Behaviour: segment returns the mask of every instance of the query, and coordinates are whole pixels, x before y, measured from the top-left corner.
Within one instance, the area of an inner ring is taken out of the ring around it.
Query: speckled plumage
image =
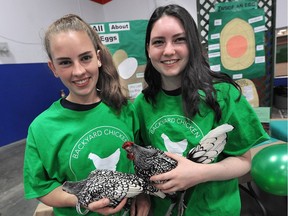
[[[87,178],[81,181],[74,182],[70,181],[64,182],[62,189],[67,192],[76,195],[78,199],[78,207],[77,212],[80,206],[87,208],[90,203],[94,201],[97,201],[103,198],[109,198],[110,202],[109,206],[115,207],[126,197],[130,198],[135,196],[143,192],[147,186],[144,180],[134,174],[121,173],[116,171],[106,170],[93,170]]]
[[[140,146],[134,144],[135,148],[133,152],[135,157],[134,162],[134,167],[136,172],[138,176],[145,180],[149,182],[151,176],[167,172],[173,169],[177,166],[177,161],[169,157],[162,151],[158,149],[154,148],[150,146],[146,148],[144,148]],[[138,154],[137,157],[135,154]]]
[[[163,193],[152,184],[155,183],[162,183],[160,182],[151,182],[150,179],[151,176],[167,172],[173,169],[177,166],[178,162],[175,160],[169,157],[162,151],[151,146],[145,147],[140,146],[130,141],[124,143],[122,147],[127,151],[127,157],[133,161],[136,175],[145,180],[148,184],[147,183],[150,192],[149,194],[163,198],[167,196],[175,203],[177,198],[176,193],[166,194]]]

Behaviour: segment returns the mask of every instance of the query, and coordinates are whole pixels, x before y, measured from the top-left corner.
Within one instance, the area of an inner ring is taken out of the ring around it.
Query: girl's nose
[[[175,54],[175,49],[172,43],[167,43],[164,50],[163,55],[168,55],[166,56],[173,55]]]
[[[85,69],[81,64],[82,63],[76,62],[74,64],[73,71],[73,75],[79,76],[85,73],[86,70]]]

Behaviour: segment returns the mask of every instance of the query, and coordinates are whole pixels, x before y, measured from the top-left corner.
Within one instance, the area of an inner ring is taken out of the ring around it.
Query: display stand
[[[255,86],[258,94],[259,100],[259,107],[267,107],[272,108],[273,102],[274,73],[275,57],[275,22],[276,0],[258,0],[258,8],[263,8],[265,13],[265,25],[266,29],[265,34],[265,67],[266,71],[264,76],[257,78],[251,79]],[[215,11],[215,4],[220,3],[226,2],[230,2],[230,0],[197,0],[198,22],[198,27],[201,40],[204,50],[208,53],[208,47],[209,25],[209,14]],[[257,195],[254,191],[251,185],[251,178],[250,174],[248,174],[239,179],[239,188],[244,191],[256,200],[261,210],[263,216],[267,216],[267,212],[264,205],[260,201]],[[262,124],[268,133],[270,129],[269,123]],[[254,148],[251,152],[255,154],[255,149],[261,149],[259,148]],[[241,14],[241,11],[237,12]],[[269,114],[271,119],[271,112],[270,114]],[[262,149],[265,146],[261,146]],[[246,187],[243,185],[247,185]]]

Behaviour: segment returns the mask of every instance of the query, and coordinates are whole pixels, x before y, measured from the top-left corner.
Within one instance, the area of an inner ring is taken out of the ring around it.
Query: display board
[[[226,73],[235,79],[263,77],[265,74],[265,43],[264,39],[265,23],[264,9],[257,9],[257,2],[249,1],[244,1],[231,2],[223,3],[219,3],[215,5],[216,12],[210,13],[209,25],[208,54],[210,66],[213,71],[220,71]]]
[[[253,83],[256,87],[259,99],[259,107],[271,107],[273,99],[273,81],[274,77],[275,53],[275,20],[276,0],[264,0],[252,1],[254,0],[247,1],[241,0],[237,2],[250,4],[250,8],[246,8],[253,10],[262,9],[264,12],[264,22],[265,30],[263,31],[264,37],[265,67],[264,74],[258,77],[257,74],[249,78]],[[197,0],[198,22],[198,26],[200,33],[202,44],[204,48],[207,52],[207,59],[208,55],[209,26],[209,22],[212,13],[220,12],[221,13],[225,11],[230,10],[232,6],[237,1],[213,0]],[[238,11],[235,11],[234,14],[241,14],[244,7],[237,7]],[[257,9],[254,8],[255,6],[255,1]],[[243,77],[246,76],[244,71]],[[224,3],[225,7],[222,7]]]
[[[145,33],[148,20],[133,20],[131,21],[108,22],[102,23],[93,23],[89,25],[98,32],[100,37],[102,41],[109,49],[113,57],[114,64],[117,68],[120,78],[121,84],[127,95],[133,100],[142,90],[145,84],[144,79],[144,71],[146,63],[145,50]]]

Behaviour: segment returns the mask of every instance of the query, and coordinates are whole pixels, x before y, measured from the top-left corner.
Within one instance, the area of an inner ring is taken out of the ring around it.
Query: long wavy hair
[[[122,105],[127,105],[128,98],[124,94],[121,87],[119,75],[113,61],[111,54],[106,46],[102,43],[100,38],[97,32],[90,27],[90,25],[83,20],[78,16],[73,14],[69,14],[60,18],[50,25],[45,33],[44,44],[47,54],[52,62],[52,57],[50,45],[51,36],[57,34],[61,32],[76,31],[81,31],[86,32],[89,37],[94,45],[95,51],[100,50],[100,59],[102,64],[99,70],[99,76],[96,88],[100,90],[98,94],[101,99],[105,103],[120,112]]]
[[[200,114],[199,105],[202,96],[199,95],[199,90],[202,90],[206,94],[204,99],[207,104],[215,113],[217,123],[221,119],[222,113],[219,104],[216,99],[216,91],[213,84],[221,82],[225,82],[230,83],[241,91],[239,85],[231,78],[227,74],[212,72],[204,55],[199,37],[198,29],[194,20],[187,10],[180,6],[175,4],[170,4],[170,5],[159,7],[154,11],[149,20],[146,31],[145,45],[148,47],[150,42],[151,32],[155,22],[165,15],[175,17],[180,20],[186,33],[186,37],[189,53],[189,61],[182,72],[181,89],[182,92],[183,110],[186,116],[192,118],[198,113]],[[154,105],[157,103],[156,98],[157,93],[161,90],[161,75],[154,67],[149,57],[147,49],[145,51],[147,62],[144,74],[144,78],[148,86],[142,91],[147,102],[151,103]],[[240,92],[239,97],[240,99]]]

